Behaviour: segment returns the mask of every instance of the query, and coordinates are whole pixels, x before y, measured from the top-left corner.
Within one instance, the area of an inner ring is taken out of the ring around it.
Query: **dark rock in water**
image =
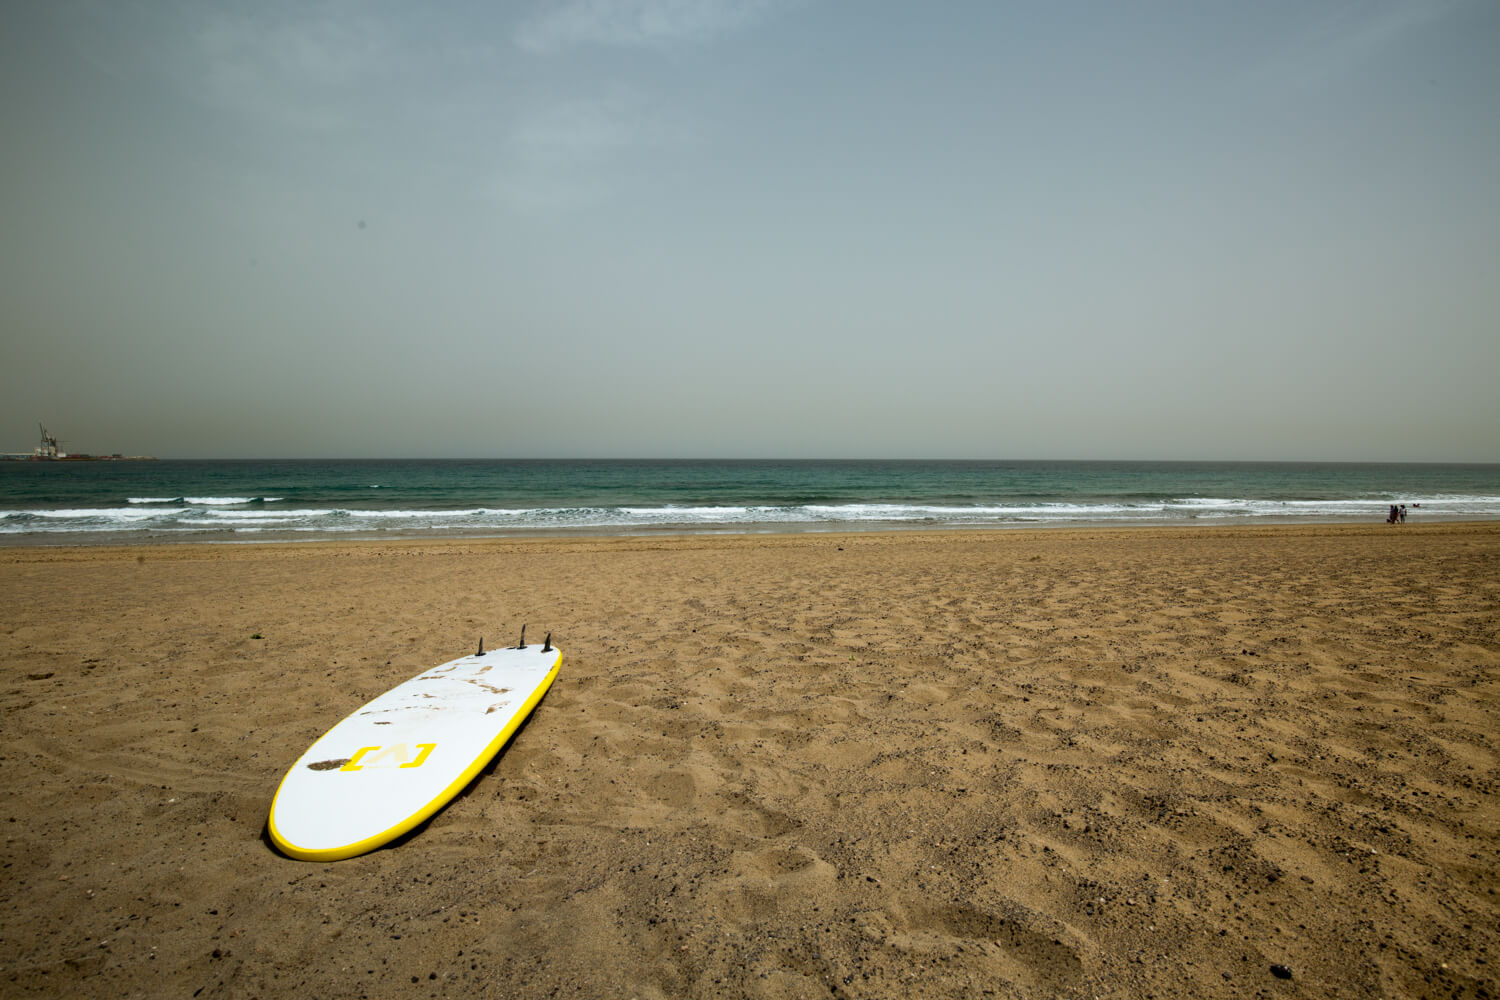
[[[1279,964],[1274,964],[1269,968],[1273,975],[1281,979],[1289,979],[1293,978],[1292,970],[1287,966]]]

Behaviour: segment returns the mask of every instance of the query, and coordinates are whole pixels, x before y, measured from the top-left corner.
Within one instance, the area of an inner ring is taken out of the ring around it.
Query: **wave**
[[[115,520],[132,523],[168,516],[180,515],[187,512],[187,508],[179,506],[171,508],[160,508],[145,510],[130,508],[69,508],[16,511],[4,511],[2,516],[8,519],[20,519],[33,518],[51,521],[88,520],[111,521]]]
[[[198,506],[231,506],[261,503],[271,503],[280,502],[285,498],[274,496],[240,497],[236,496],[225,497],[209,496],[199,497],[185,496],[176,496],[172,497],[127,497],[127,502],[134,505],[187,504]]]
[[[1270,499],[1223,497],[1146,498],[996,502],[837,502],[542,506],[515,508],[486,506],[378,508],[339,506],[277,507],[277,497],[142,497],[131,497],[127,506],[69,507],[0,510],[0,534],[52,536],[62,534],[157,537],[200,537],[368,533],[374,535],[411,533],[506,534],[557,531],[719,531],[840,530],[888,526],[957,528],[1113,523],[1123,524],[1302,521],[1381,521],[1391,500],[1382,498]],[[1412,516],[1446,519],[1500,519],[1500,496],[1440,495],[1406,502]]]

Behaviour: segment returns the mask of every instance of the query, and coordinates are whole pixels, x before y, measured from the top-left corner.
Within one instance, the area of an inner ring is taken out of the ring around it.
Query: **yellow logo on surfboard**
[[[414,757],[406,743],[399,743],[393,745],[364,747],[355,753],[339,770],[344,771],[359,771],[367,767],[378,768],[419,768],[427,759],[435,748],[435,743],[416,743],[417,752]]]

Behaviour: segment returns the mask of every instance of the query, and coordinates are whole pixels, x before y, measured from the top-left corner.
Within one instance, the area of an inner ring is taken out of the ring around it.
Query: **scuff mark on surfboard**
[[[349,762],[349,757],[344,759],[320,761],[306,765],[310,770],[321,771],[334,770],[340,768]]]

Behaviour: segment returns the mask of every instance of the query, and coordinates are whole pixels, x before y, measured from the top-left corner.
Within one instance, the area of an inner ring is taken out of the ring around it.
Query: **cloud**
[[[546,53],[582,45],[625,47],[651,47],[683,42],[701,43],[741,29],[761,16],[771,5],[773,0],[575,0],[550,8],[521,25],[514,37],[517,45],[531,52]]]
[[[1377,0],[1334,8],[1311,21],[1303,31],[1289,39],[1268,63],[1258,68],[1257,78],[1278,90],[1296,91],[1321,87],[1356,74],[1400,49],[1407,41],[1472,5],[1474,0],[1428,0],[1422,3],[1409,3],[1404,0]]]
[[[357,18],[335,9],[309,10],[287,17],[265,16],[249,17],[221,11],[209,11],[194,34],[189,84],[196,87],[199,98],[224,109],[297,130],[322,131],[336,127],[346,118],[345,102],[358,98],[361,88],[388,71],[394,47],[385,26],[371,18]]]
[[[571,208],[596,202],[609,191],[615,165],[634,150],[660,141],[659,129],[652,123],[650,113],[641,100],[622,89],[598,98],[557,101],[523,114],[508,134],[504,164],[492,188],[496,197],[510,208],[525,211]]]

